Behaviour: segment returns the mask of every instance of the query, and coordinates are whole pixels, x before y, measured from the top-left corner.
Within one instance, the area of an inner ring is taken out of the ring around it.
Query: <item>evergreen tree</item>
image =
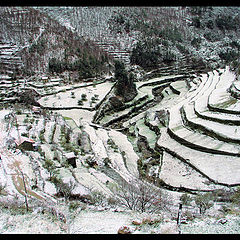
[[[129,101],[133,99],[137,94],[136,86],[134,82],[134,77],[132,73],[128,76],[128,73],[125,67],[124,63],[123,63],[119,61],[115,61],[115,79],[117,83],[116,82],[115,90],[115,94],[120,96],[123,97],[124,101]]]

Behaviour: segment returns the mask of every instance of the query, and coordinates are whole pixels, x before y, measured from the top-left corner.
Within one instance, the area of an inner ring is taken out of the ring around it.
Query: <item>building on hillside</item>
[[[19,139],[15,139],[16,147],[17,148],[22,150],[33,151],[35,150],[35,141],[26,137],[21,136]]]
[[[74,167],[72,168],[76,168],[76,156],[74,152],[69,152],[71,153],[65,153],[65,157],[66,157],[68,163]]]

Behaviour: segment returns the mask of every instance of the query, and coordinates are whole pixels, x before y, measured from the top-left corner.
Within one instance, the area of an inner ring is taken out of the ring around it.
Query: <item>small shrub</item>
[[[46,159],[43,165],[44,168],[46,168],[50,175],[49,178],[51,182],[51,180],[52,176],[56,168],[56,167],[53,161],[49,159]]]
[[[82,106],[83,104],[84,106],[82,99],[81,99],[79,100],[78,101],[78,105]]]
[[[71,92],[71,98],[75,98],[75,93],[73,92]]]
[[[232,61],[238,58],[239,57],[239,53],[236,51],[232,49],[229,49],[225,50],[220,51],[220,53],[218,54],[220,58],[228,62]]]
[[[4,185],[0,184],[0,195],[2,195],[5,191],[6,185]]]
[[[212,29],[214,28],[214,22],[211,20],[209,20],[206,24],[207,28]]]
[[[19,108],[17,111],[16,109],[16,114],[18,115],[22,114],[22,112]]]
[[[81,205],[81,203],[76,201],[72,202],[70,202],[69,206],[69,210],[72,211],[73,211],[80,207]]]
[[[96,102],[96,98],[94,96],[92,97],[91,98],[92,103],[95,103]]]
[[[161,220],[163,220],[161,216],[157,217],[158,218],[153,218],[149,216],[144,218],[143,218],[142,222],[142,226],[143,224],[148,225],[157,225],[163,221]]]
[[[219,211],[226,215],[232,213],[232,209],[229,207],[225,205],[223,205]]]
[[[30,122],[29,121],[28,117],[27,119],[26,117],[23,122],[26,123]]]
[[[87,101],[87,95],[86,94],[82,94],[81,97],[82,102],[83,101]]]
[[[239,206],[240,206],[240,187],[238,187],[231,196],[230,198],[231,202]]]
[[[197,28],[200,28],[201,26],[201,22],[199,17],[194,17],[192,20],[192,25]]]
[[[91,200],[92,204],[97,205],[102,205],[106,199],[105,195],[102,193],[98,191],[92,191],[91,194]]]
[[[39,137],[41,143],[43,143],[45,141],[44,132],[45,131],[41,131]]]
[[[193,221],[195,217],[194,216],[194,215],[191,211],[187,210],[183,212],[182,216],[184,217],[189,221]]]
[[[191,41],[191,45],[197,48],[200,46],[201,42],[201,38],[198,38],[196,37]]]
[[[109,197],[108,199],[107,197],[107,202],[110,206],[111,205],[115,206],[117,204],[117,200],[113,197]]]
[[[216,24],[219,29],[224,30],[235,30],[237,29],[239,25],[239,21],[237,17],[235,17],[235,18],[229,15],[228,16],[224,15],[220,16],[218,16],[215,21]]]
[[[207,40],[212,42],[219,41],[221,39],[220,35],[214,32],[208,32],[204,33],[205,40],[206,38]]]
[[[107,157],[106,158],[105,157],[103,161],[105,165],[105,166],[109,166],[109,163],[111,163],[110,159]]]
[[[185,193],[180,197],[180,199],[183,205],[190,205],[190,203],[192,200],[192,199],[189,194]]]
[[[213,201],[212,203],[213,197],[214,196],[210,193],[206,193],[204,194],[197,194],[194,198],[194,200],[198,208],[199,208],[200,214],[204,214],[205,213],[207,209],[211,208],[213,205]]]
[[[183,45],[179,43],[177,43],[176,46],[180,52],[184,54],[188,54],[189,52],[187,48]]]

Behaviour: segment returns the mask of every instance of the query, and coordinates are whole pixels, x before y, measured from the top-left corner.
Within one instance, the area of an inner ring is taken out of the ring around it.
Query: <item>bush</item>
[[[85,104],[83,102],[81,98],[79,101],[78,99],[78,105],[82,106],[83,105]]]
[[[87,101],[87,95],[86,94],[82,94],[81,97],[82,101]]]
[[[238,187],[233,193],[230,198],[232,203],[233,203],[240,206],[240,187]]]
[[[192,212],[187,210],[183,212],[182,216],[184,217],[189,221],[190,221],[194,220],[194,216]]]
[[[214,24],[213,20],[208,20],[208,22],[206,24],[207,28],[212,29],[214,28]]]
[[[74,189],[75,185],[75,183],[70,180],[70,182],[69,183],[65,183],[60,179],[54,176],[53,176],[51,180],[54,184],[56,187],[58,194],[63,196],[66,202],[69,200],[72,194],[72,190]]]
[[[130,58],[130,60],[132,64],[136,64],[144,68],[144,69],[156,67],[159,61],[160,54],[160,50],[155,45],[155,44],[149,41],[144,41],[146,42],[138,42],[135,48],[133,48]]]
[[[233,48],[238,48],[236,49],[240,50],[240,43],[238,41],[234,41],[234,39],[229,45]]]
[[[60,61],[55,58],[51,58],[50,60],[49,58],[48,68],[51,73],[57,72],[55,73],[61,73],[65,70],[64,68],[64,64]]]
[[[6,185],[4,185],[0,184],[0,195],[2,195],[5,191]]]
[[[173,43],[177,42],[181,42],[183,39],[181,32],[180,33],[177,27],[173,27],[171,28],[166,28],[162,30],[159,34],[159,37],[172,41]]]
[[[192,200],[192,199],[189,194],[185,193],[180,197],[180,199],[183,205],[190,205],[190,203]]]
[[[200,46],[201,42],[201,38],[198,38],[196,37],[191,41],[191,45],[197,48]]]
[[[38,54],[42,54],[46,48],[46,40],[44,39],[40,40],[39,42],[35,43],[32,44],[29,49],[29,52],[37,52]]]
[[[79,208],[82,204],[79,202],[73,201],[75,202],[70,202],[69,206],[69,210],[72,211],[78,210],[76,209]]]
[[[212,207],[213,205],[213,201],[212,203],[213,197],[214,196],[210,193],[206,193],[204,194],[197,194],[194,198],[194,200],[200,211],[200,214],[204,214],[206,210]]]
[[[205,40],[206,38],[207,40],[212,42],[221,40],[221,37],[215,32],[208,32],[204,33]]]
[[[95,205],[103,205],[103,204],[106,200],[106,198],[104,194],[98,191],[92,191],[90,196],[91,200],[91,203]]]
[[[71,98],[75,98],[75,93],[73,92],[71,92]]]
[[[16,115],[21,115],[22,114],[22,110],[18,109],[17,111],[16,109]]]
[[[200,18],[198,17],[194,17],[192,20],[192,25],[197,28],[200,28],[201,26]]]
[[[117,203],[117,202],[116,198],[112,197],[108,197],[110,198],[107,198],[107,201],[109,205],[111,205],[115,206]]]
[[[228,16],[224,15],[220,16],[218,16],[215,21],[216,24],[219,29],[224,30],[237,30],[239,25],[239,21],[237,17],[235,17],[235,18],[229,15]]]
[[[189,54],[189,52],[187,48],[183,45],[179,43],[177,43],[176,46],[181,53],[185,54]]]
[[[167,51],[162,55],[163,61],[163,62],[168,63],[170,63],[176,60],[176,56],[173,52],[169,51]]]
[[[235,60],[239,57],[239,53],[236,51],[232,49],[229,49],[225,50],[220,51],[220,53],[218,54],[220,58],[226,61],[227,62],[231,62]]]
[[[55,171],[56,167],[53,161],[49,159],[46,159],[43,165],[44,168],[46,168],[50,175],[50,182],[52,177],[52,176]]]

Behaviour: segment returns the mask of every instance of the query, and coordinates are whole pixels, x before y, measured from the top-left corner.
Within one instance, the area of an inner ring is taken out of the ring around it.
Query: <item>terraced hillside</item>
[[[185,187],[195,189],[207,189],[215,184],[220,185],[233,186],[239,184],[239,168],[238,164],[239,150],[239,139],[238,137],[239,125],[232,123],[230,124],[227,119],[238,118],[237,113],[234,114],[231,108],[236,104],[237,100],[227,94],[227,90],[234,80],[236,76],[227,68],[200,75],[200,84],[193,90],[182,96],[180,101],[176,104],[168,109],[169,113],[169,122],[167,128],[161,128],[160,136],[155,147],[158,151],[162,151],[162,158],[159,166],[157,178],[161,179],[168,184],[178,187]],[[197,185],[193,184],[191,188],[191,182],[194,183],[194,179],[188,179],[192,172],[196,172],[204,180],[200,181],[196,181]],[[173,169],[167,164],[173,164],[177,171],[178,177],[178,181],[168,179]],[[229,103],[225,105],[220,103],[220,98],[223,103]],[[205,186],[199,186],[205,181]],[[216,95],[216,92],[221,92],[222,94]],[[221,108],[214,108],[221,105]],[[213,99],[215,104],[212,103]],[[207,120],[205,116],[208,116]]]
[[[238,186],[240,182],[239,175],[240,168],[238,159],[240,154],[239,148],[238,99],[232,97],[228,90],[235,80],[235,74],[228,67],[195,75],[188,74],[176,75],[167,75],[155,78],[151,78],[141,82],[137,82],[138,95],[131,101],[125,104],[123,108],[118,110],[104,111],[110,100],[114,95],[114,84],[107,79],[100,79],[92,84],[77,84],[67,87],[62,84],[62,78],[50,78],[43,86],[42,83],[45,79],[22,81],[18,84],[23,84],[37,93],[35,100],[44,111],[54,111],[56,115],[44,115],[30,125],[29,113],[22,112],[23,116],[17,118],[20,125],[20,134],[37,140],[40,144],[45,158],[55,162],[57,158],[59,162],[54,163],[64,174],[72,179],[72,175],[86,188],[86,178],[78,179],[78,173],[89,171],[84,170],[86,166],[92,167],[97,166],[101,169],[102,173],[93,169],[89,172],[99,179],[90,183],[96,185],[99,180],[104,182],[103,192],[111,194],[106,187],[106,181],[117,181],[121,178],[130,179],[139,175],[146,178],[156,185],[170,190],[191,192],[213,190],[218,188]],[[65,150],[75,152],[77,159],[74,169],[67,173],[64,167],[60,168],[66,158],[61,156]],[[7,102],[11,101],[17,103],[22,97],[11,97]],[[60,113],[64,118],[55,117]],[[31,130],[26,132],[26,128]]]
[[[196,24],[190,16],[195,15],[199,16],[201,24],[208,24],[191,8],[124,8],[92,7],[80,8],[66,7],[55,9],[50,7],[38,8],[25,7],[15,8],[7,7],[0,10],[5,24],[0,24],[2,32],[8,25],[9,33],[0,33],[0,58],[1,64],[0,87],[0,195],[0,203],[5,202],[20,201],[22,205],[40,206],[56,217],[64,224],[69,224],[69,209],[77,207],[81,204],[109,206],[119,206],[143,212],[158,206],[157,211],[168,214],[175,220],[181,198],[185,192],[194,197],[204,193],[233,193],[240,184],[240,144],[239,79],[237,71],[215,56],[211,60],[203,54],[195,58],[196,51],[203,52],[203,44],[193,48],[188,46],[191,51],[180,54],[173,42],[181,44],[177,29],[173,31],[176,39],[172,39],[166,29],[173,25],[163,21],[176,19],[174,25],[183,31],[181,37],[191,41],[193,33],[187,28],[188,24]],[[162,38],[155,47],[160,51],[159,62],[153,69],[132,64],[134,51],[151,43],[145,42],[148,31],[156,36],[161,33]],[[154,191],[149,209],[146,204],[131,205],[128,199],[142,199],[131,193],[144,194],[146,189]],[[133,84],[134,94],[130,101],[115,90],[125,84]],[[167,46],[176,50],[175,64],[166,59],[164,40],[168,35]],[[126,63],[119,72],[122,79],[118,78],[113,69],[113,59],[121,59]],[[197,203],[188,209],[194,216],[198,210]],[[141,20],[134,26],[132,20],[141,15]],[[31,20],[26,28],[21,29],[20,24]],[[215,8],[212,18],[222,9]],[[164,27],[160,32],[158,23],[157,18]],[[223,22],[218,19],[214,26]],[[199,28],[200,36],[205,29]],[[228,13],[234,13],[235,9],[230,9]],[[33,31],[29,36],[26,29]],[[33,72],[24,73],[27,68]],[[236,10],[236,15],[233,21],[238,21]],[[127,27],[127,18],[131,32]],[[234,33],[233,42],[238,33]],[[83,24],[89,18],[88,24]]]
[[[2,171],[1,183],[4,187],[4,194],[13,198],[17,196],[23,202],[27,195],[29,204],[44,203],[45,208],[63,222],[66,216],[61,213],[58,200],[63,197],[72,201],[90,201],[96,193],[101,194],[109,199],[114,198],[113,188],[123,182],[132,182],[138,180],[147,180],[151,187],[162,190],[165,194],[169,194],[174,202],[170,207],[175,213],[181,195],[185,192],[194,194],[219,190],[233,189],[240,185],[239,140],[239,122],[238,99],[233,97],[229,90],[237,82],[235,73],[227,67],[212,71],[194,74],[190,72],[177,75],[170,71],[166,73],[163,69],[161,77],[151,77],[150,73],[146,74],[142,81],[136,82],[138,95],[132,100],[126,103],[120,108],[110,109],[111,99],[115,98],[114,83],[108,75],[103,78],[96,78],[93,82],[77,83],[70,85],[65,85],[61,76],[23,79],[18,79],[17,85],[14,79],[5,79],[2,85],[5,92],[2,96],[2,104],[6,107],[1,112],[1,143],[0,147]],[[38,151],[24,149],[17,146],[25,141],[35,142]],[[32,92],[32,100],[26,104],[26,100],[21,94],[17,95],[20,89]],[[71,190],[68,195],[63,186],[68,186]],[[9,93],[15,91],[11,98]],[[56,213],[51,209],[57,209]]]
[[[202,6],[183,7],[179,6],[175,7],[107,7],[103,6],[95,7],[67,7],[37,7],[38,10],[45,13],[49,16],[79,35],[90,39],[115,59],[120,59],[127,64],[152,65],[147,63],[152,58],[148,55],[150,51],[158,56],[158,65],[163,66],[173,65],[176,69],[180,65],[186,64],[194,66],[209,67],[213,69],[223,66],[222,63],[237,60],[239,47],[239,31],[237,26],[239,25],[239,7],[200,7]],[[134,60],[134,54],[140,49],[140,55]],[[138,58],[145,55],[149,57],[144,60]]]
[[[0,70],[2,74],[19,75],[33,75],[39,73],[49,74],[54,74],[54,72],[61,73],[68,71],[65,75],[73,80],[92,77],[96,76],[108,71],[106,64],[108,61],[108,57],[106,53],[100,50],[98,46],[85,38],[78,36],[73,32],[55,20],[50,18],[45,12],[41,12],[31,7],[26,6],[22,7],[13,6],[15,7],[1,7],[0,42],[0,55],[1,63]],[[87,68],[80,73],[79,68],[85,68],[81,66],[83,58],[89,60],[89,65],[84,67]]]

